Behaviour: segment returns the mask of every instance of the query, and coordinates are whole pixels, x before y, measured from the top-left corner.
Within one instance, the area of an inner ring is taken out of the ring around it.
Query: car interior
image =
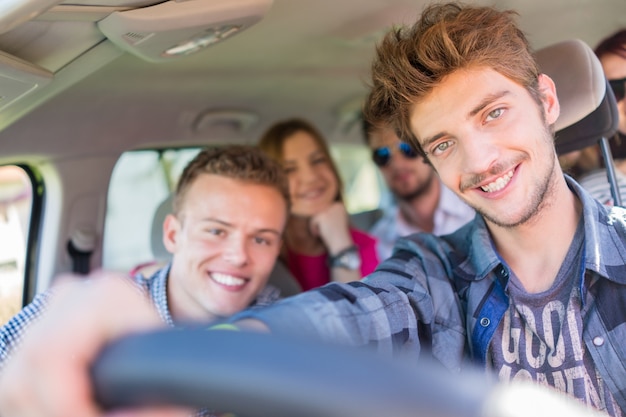
[[[5,322],[38,293],[48,288],[58,274],[71,271],[82,273],[101,268],[128,272],[139,265],[168,260],[160,242],[160,226],[176,181],[186,163],[206,145],[254,144],[267,127],[279,120],[300,116],[312,122],[327,138],[344,182],[346,206],[356,224],[364,229],[392,200],[364,142],[360,124],[360,110],[368,90],[369,67],[378,41],[393,25],[412,24],[427,0],[72,0],[4,0],[0,2],[0,321]],[[542,69],[555,80],[562,110],[556,126],[556,149],[561,154],[599,142],[616,204],[620,204],[608,141],[617,128],[616,103],[592,49],[600,39],[626,25],[625,0],[579,0],[574,7],[571,1],[470,0],[474,3],[517,10],[520,24],[529,37]],[[284,272],[275,274],[285,295],[299,292]],[[277,388],[275,401],[283,402],[285,393]],[[244,404],[235,400],[223,403],[226,408]],[[364,405],[353,414],[366,415]],[[228,344],[221,348],[225,353],[234,349]],[[329,402],[327,409],[341,405]]]
[[[69,271],[84,272],[100,268],[128,271],[137,265],[159,259],[152,227],[160,203],[168,198],[184,165],[204,146],[236,143],[255,144],[264,130],[276,120],[302,116],[320,129],[330,144],[344,180],[348,211],[356,215],[385,207],[391,199],[364,143],[359,121],[360,111],[368,86],[369,67],[377,40],[394,25],[413,22],[426,0],[351,0],[347,1],[253,0],[17,0],[0,2],[0,280],[1,319],[5,321],[37,293],[48,288],[56,274]],[[622,0],[579,1],[574,8],[569,1],[526,1],[502,0],[497,7],[514,9],[535,50],[575,39],[583,42],[569,45],[589,59],[590,47],[613,31],[626,26],[626,3]],[[571,49],[560,55],[545,52],[545,69],[566,78],[556,85],[564,107],[574,106],[573,116],[559,118],[557,145],[561,151],[608,138],[615,125],[606,82],[596,64],[590,66],[596,76],[582,96],[592,99],[589,103],[569,87],[580,85],[567,77],[578,77]],[[493,4],[483,0],[471,3]]]
[[[367,89],[369,66],[377,40],[393,25],[411,23],[426,1],[372,0],[343,2],[291,0],[55,0],[19,0],[0,3],[0,167],[0,223],[5,239],[0,238],[0,289],[14,299],[5,319],[47,286],[59,272],[107,268],[125,271],[161,256],[154,249],[153,219],[159,205],[168,197],[184,164],[204,146],[234,143],[254,144],[265,128],[277,120],[302,116],[316,125],[329,141],[346,186],[347,207],[357,224],[367,227],[369,215],[389,203],[391,198],[364,145],[359,123],[360,108]],[[512,0],[497,3],[499,7],[517,10],[521,24],[536,50],[567,40],[577,39],[590,46],[609,33],[626,25],[626,4],[621,0],[587,1],[572,9],[568,2],[524,2]],[[585,128],[575,128],[592,142],[600,139]],[[564,138],[571,130],[562,130],[556,144],[577,142]],[[569,54],[558,63],[571,67]],[[610,125],[600,137],[609,137]]]

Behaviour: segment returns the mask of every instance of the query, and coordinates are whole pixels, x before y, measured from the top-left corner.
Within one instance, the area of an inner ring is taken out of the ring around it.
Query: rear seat
[[[356,228],[366,232],[370,230],[373,226],[383,215],[383,209],[374,209],[370,210],[356,213],[350,215],[350,223]]]

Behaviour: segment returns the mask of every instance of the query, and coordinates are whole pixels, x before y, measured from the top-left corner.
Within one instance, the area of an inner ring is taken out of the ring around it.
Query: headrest
[[[160,204],[157,208],[153,217],[150,240],[151,248],[153,255],[157,260],[168,262],[171,258],[171,254],[168,252],[163,243],[163,224],[167,215],[172,212],[174,194],[172,193],[167,196]]]
[[[600,62],[589,46],[580,40],[568,40],[547,47],[537,51],[535,55],[541,71],[549,76],[554,80],[561,109],[561,113],[555,124],[556,136],[555,144],[557,153],[561,154],[586,147],[595,144],[602,137],[610,137],[617,131],[618,119],[616,101],[605,77]]]

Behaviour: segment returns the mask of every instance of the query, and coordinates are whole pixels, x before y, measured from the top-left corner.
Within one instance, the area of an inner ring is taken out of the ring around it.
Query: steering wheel
[[[502,388],[486,378],[483,372],[469,372],[454,376],[430,361],[390,360],[369,350],[326,345],[306,340],[293,340],[265,334],[228,331],[209,331],[201,329],[171,330],[132,335],[115,342],[105,348],[91,370],[96,398],[103,407],[108,408],[163,404],[174,404],[234,413],[239,417],[295,417],[340,416],[344,417],[423,416],[473,417],[483,415],[504,416],[555,416],[555,409],[548,404],[557,404],[556,415],[589,416],[588,409],[562,395],[549,395],[545,404],[548,389],[525,385],[524,390],[513,393],[512,384]]]

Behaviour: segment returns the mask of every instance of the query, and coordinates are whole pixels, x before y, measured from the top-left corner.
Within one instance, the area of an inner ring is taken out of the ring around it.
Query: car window
[[[6,166],[0,166],[0,321],[3,325],[7,320],[21,309],[25,293],[27,278],[26,270],[29,235],[33,202],[33,185],[29,175],[22,167],[11,165]]]
[[[349,213],[356,213],[374,209],[380,207],[387,193],[386,187],[381,175],[371,159],[369,148],[363,145],[345,144],[336,144],[330,146],[331,153],[337,164],[341,176],[344,183],[344,194],[346,207]]]
[[[187,163],[199,152],[201,148],[179,148],[175,149],[130,151],[123,154],[118,161],[114,169],[109,186],[103,245],[103,268],[127,272],[141,264],[152,261],[154,257],[151,251],[151,232],[153,216],[158,206],[174,189],[177,181]],[[331,154],[338,164],[344,184],[346,208],[350,213],[354,213],[373,209],[379,207],[386,192],[384,184],[375,166],[371,161],[369,150],[364,145],[340,144],[331,146]]]

